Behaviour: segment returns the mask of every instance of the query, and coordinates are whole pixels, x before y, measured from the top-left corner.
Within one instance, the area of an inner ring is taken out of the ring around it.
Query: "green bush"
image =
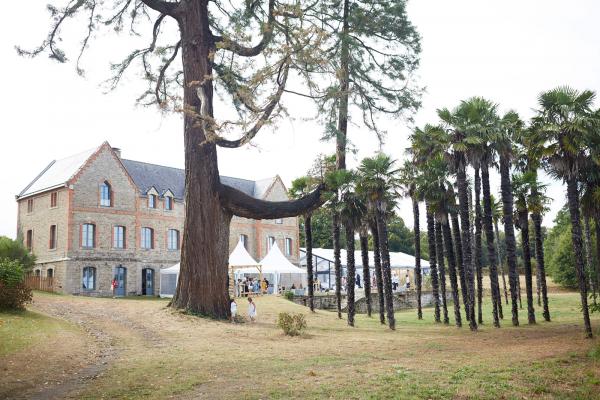
[[[0,262],[0,309],[5,310],[21,310],[25,308],[25,304],[32,300],[32,294],[31,289],[26,286],[24,282],[24,271],[20,262],[15,260],[1,259]]]
[[[28,271],[32,268],[35,263],[35,256],[29,252],[29,251],[23,244],[21,240],[14,240],[9,238],[5,236],[0,236],[0,259],[7,259],[19,261],[24,270]]]
[[[285,335],[292,336],[296,336],[301,334],[302,330],[306,329],[307,325],[304,314],[291,314],[283,312],[284,313],[279,313],[277,325],[282,329]]]
[[[288,300],[293,301],[294,297],[294,293],[291,291],[285,291],[284,293],[284,297]]]

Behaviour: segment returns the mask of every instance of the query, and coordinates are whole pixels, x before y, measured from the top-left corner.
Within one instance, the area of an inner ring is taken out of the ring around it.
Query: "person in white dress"
[[[235,318],[237,314],[237,304],[233,298],[232,297],[230,307],[231,318],[231,322],[233,323],[235,322]]]
[[[252,298],[250,297],[248,297],[249,306],[248,307],[248,315],[251,321],[251,322],[255,322],[257,314],[256,307],[256,306]]]

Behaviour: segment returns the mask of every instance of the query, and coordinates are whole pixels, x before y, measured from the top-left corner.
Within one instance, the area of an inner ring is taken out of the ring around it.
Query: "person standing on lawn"
[[[249,306],[248,307],[248,315],[250,319],[251,322],[255,322],[256,317],[257,315],[256,306],[252,298],[250,297],[248,297]]]

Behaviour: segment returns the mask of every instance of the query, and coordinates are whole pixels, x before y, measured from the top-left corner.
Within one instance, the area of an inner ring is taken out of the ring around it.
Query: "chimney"
[[[117,155],[120,160],[121,157],[121,149],[119,148],[113,147],[112,149],[116,155]]]

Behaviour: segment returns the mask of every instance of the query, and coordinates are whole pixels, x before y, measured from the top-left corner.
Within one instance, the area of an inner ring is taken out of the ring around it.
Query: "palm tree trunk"
[[[367,305],[367,313],[368,317],[372,317],[372,310],[371,287],[371,281],[369,261],[368,246],[368,235],[366,230],[363,232],[361,229],[360,238],[361,254],[363,269],[363,277],[364,293]]]
[[[467,281],[468,309],[468,318],[471,330],[477,330],[477,324],[474,313],[475,293],[473,267],[471,243],[471,237],[469,216],[468,195],[468,190],[466,176],[464,155],[460,155],[463,159],[459,161],[459,166],[457,170],[457,180],[459,203],[461,226],[463,258],[464,264],[466,283]]]
[[[474,265],[476,273],[477,285],[477,307],[478,323],[483,324],[482,309],[483,292],[482,273],[482,218],[481,203],[480,199],[481,187],[480,170],[477,166],[475,169],[475,205],[474,203],[475,211],[475,234],[474,238],[475,242],[474,251]]]
[[[333,246],[334,256],[335,278],[335,284],[336,288],[335,291],[337,306],[337,310],[338,318],[342,319],[342,298],[341,294],[342,278],[342,273],[340,245],[340,219],[339,215],[335,212],[333,213],[332,224]]]
[[[354,326],[355,308],[355,286],[356,278],[355,259],[354,255],[355,253],[354,230],[353,224],[347,220],[344,225],[345,226],[347,269],[347,321],[349,326]]]
[[[385,304],[384,299],[383,278],[381,262],[381,250],[378,230],[376,221],[373,221],[370,229],[372,233],[374,246],[374,262],[377,288],[380,320],[381,324],[385,324]]]
[[[592,338],[592,330],[589,316],[589,312],[587,300],[587,287],[585,279],[584,270],[582,235],[581,222],[579,207],[579,195],[576,176],[567,178],[567,194],[571,220],[572,226],[572,241],[575,258],[576,273],[578,280],[583,314],[586,334],[588,338]]]
[[[436,221],[435,224],[435,239],[436,251],[438,263],[439,279],[440,292],[442,299],[443,324],[449,324],[449,320],[447,307],[446,290],[446,282],[445,267],[442,232],[441,223]]]
[[[597,258],[595,268],[595,276],[596,286],[599,287],[600,285],[600,212],[596,212],[594,218],[595,231],[596,241],[596,252]]]
[[[527,208],[525,208],[518,211],[521,228],[521,240],[525,273],[526,293],[527,299],[528,321],[529,324],[536,324],[535,316],[533,292],[531,257],[529,234],[529,226],[528,222],[529,218]],[[526,201],[523,198],[522,201]]]
[[[435,322],[441,322],[440,317],[439,290],[436,247],[435,234],[435,226],[433,213],[429,202],[426,202],[426,209],[427,229],[429,252],[430,273],[432,286],[432,293],[434,305],[434,314]]]
[[[389,329],[395,330],[395,319],[393,305],[393,297],[391,273],[390,259],[389,255],[387,222],[386,222],[380,205],[378,205],[376,212],[377,224],[377,228],[379,235],[381,253],[382,269],[386,311],[388,322]]]
[[[305,231],[305,237],[306,259],[308,288],[309,306],[311,312],[314,312],[314,281],[313,266],[312,243],[312,227],[311,222],[312,218],[311,214],[306,214],[304,227]]]
[[[453,238],[455,246],[456,262],[462,297],[465,310],[465,317],[468,321],[468,301],[466,280],[463,261],[462,252],[462,247],[461,234],[459,224],[458,213],[451,211],[451,220],[452,224]]]
[[[499,286],[497,267],[496,265],[497,257],[493,229],[493,220],[491,204],[491,198],[489,176],[489,168],[487,164],[483,163],[481,171],[482,175],[483,197],[483,226],[485,230],[486,241],[488,253],[489,269],[490,282],[493,308],[493,323],[495,327],[501,327],[499,322],[502,304]]]
[[[498,257],[498,261],[501,273],[503,284],[503,289],[505,301],[507,305],[509,304],[505,273],[504,268],[504,258],[500,252],[500,245],[499,247],[500,240],[498,224],[498,221],[494,221],[494,226],[496,241],[496,246]]]
[[[597,291],[595,277],[593,260],[591,239],[590,218],[588,215],[584,215],[584,231],[585,239],[584,246],[585,250],[587,267],[586,269],[587,273],[587,280],[589,280],[592,291],[593,304],[597,304]]]
[[[417,311],[418,319],[421,320],[422,318],[422,304],[421,299],[422,283],[421,260],[420,226],[419,225],[419,206],[418,201],[413,195],[412,200],[413,210],[414,230],[413,228],[414,234],[415,260],[415,283],[416,287],[417,307]]]
[[[544,254],[542,228],[541,224],[543,219],[539,213],[532,213],[532,219],[534,223],[536,250],[536,257],[537,267],[539,275],[543,309],[543,315],[545,320],[549,322],[551,321],[550,315],[548,301]]]
[[[448,268],[450,281],[452,292],[454,306],[455,322],[457,327],[462,327],[462,321],[460,309],[460,304],[456,268],[456,261],[454,253],[453,242],[447,213],[445,213],[443,222],[442,223],[442,229],[444,240],[443,239],[448,262]]]
[[[506,249],[506,253],[509,271],[509,280],[511,292],[512,312],[512,322],[514,326],[519,326],[518,313],[518,296],[519,278],[517,269],[516,250],[516,243],[514,231],[513,214],[513,202],[512,187],[510,179],[510,162],[506,156],[500,156],[500,163],[501,187],[501,194],[503,206],[503,214]]]

